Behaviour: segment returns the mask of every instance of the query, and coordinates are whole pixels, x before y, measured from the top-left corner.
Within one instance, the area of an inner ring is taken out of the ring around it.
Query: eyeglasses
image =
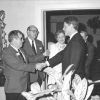
[[[37,30],[28,30],[31,31],[34,33],[39,33],[39,31]]]

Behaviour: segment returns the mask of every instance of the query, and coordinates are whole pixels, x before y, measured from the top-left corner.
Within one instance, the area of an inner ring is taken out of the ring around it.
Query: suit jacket
[[[95,46],[91,43],[87,41],[86,44],[87,42],[87,55],[85,65],[85,70],[88,78],[90,75],[90,66],[91,68],[94,62],[94,58],[95,50]]]
[[[28,58],[28,62],[30,63],[35,62],[40,62],[45,59],[44,58],[44,57],[42,53],[44,52],[44,48],[42,42],[41,41],[36,39],[35,42],[36,44],[37,54],[35,55],[34,51],[33,51],[30,43],[28,39],[29,38],[26,38],[23,46],[24,51]],[[33,82],[37,81],[38,77],[38,73],[37,73],[33,72],[35,73],[30,73],[30,82]],[[40,72],[40,76],[41,78],[45,76],[41,73],[43,72]]]
[[[62,72],[63,74],[66,69],[70,64],[74,64],[75,68],[75,73],[79,74],[81,77],[84,77],[85,73],[85,68],[84,64],[85,64],[86,51],[87,49],[86,44],[82,37],[78,32],[77,34],[75,34],[69,42],[68,44],[63,51],[59,52],[59,53],[49,60],[49,63],[51,67],[52,67],[58,64],[58,63],[62,63]]]
[[[4,70],[4,74],[6,78],[5,87],[5,92],[8,93],[21,93],[21,92],[26,90],[27,88],[27,78],[28,72],[34,72],[35,70],[35,63],[28,64],[24,63],[24,62],[21,58],[17,51],[12,47],[9,45],[10,46],[6,48],[3,50],[3,54]]]

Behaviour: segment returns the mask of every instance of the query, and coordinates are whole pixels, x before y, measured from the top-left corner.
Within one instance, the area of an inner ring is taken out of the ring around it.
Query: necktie
[[[20,55],[20,56],[24,63],[26,63],[26,60],[20,49],[18,49],[18,51]]]
[[[32,43],[32,48],[36,56],[36,51],[33,40]]]

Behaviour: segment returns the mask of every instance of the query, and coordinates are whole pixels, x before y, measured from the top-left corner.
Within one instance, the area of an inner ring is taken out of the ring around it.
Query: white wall
[[[37,26],[40,32],[39,39],[43,41],[43,15],[42,11],[45,10],[62,10],[66,9],[64,10],[75,9],[99,9],[100,7],[100,0],[1,0],[0,3],[0,10],[4,10],[6,13],[5,23],[7,24],[5,29],[6,33],[10,33],[8,32],[14,29],[18,29],[25,33],[26,36],[26,29],[29,25],[33,24]]]

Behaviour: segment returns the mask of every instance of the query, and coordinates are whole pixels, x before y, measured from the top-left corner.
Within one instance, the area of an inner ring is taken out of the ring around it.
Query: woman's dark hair
[[[79,23],[78,30],[79,33],[83,32],[81,31],[87,32],[87,28],[85,24],[83,23]]]

